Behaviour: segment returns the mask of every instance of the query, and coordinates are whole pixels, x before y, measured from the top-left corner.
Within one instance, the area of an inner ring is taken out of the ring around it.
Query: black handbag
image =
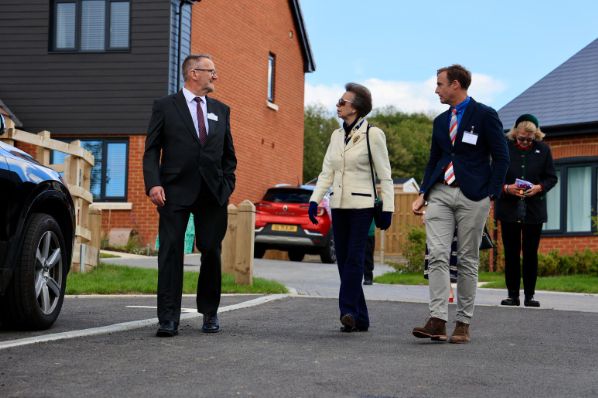
[[[491,238],[488,230],[486,225],[485,224],[482,235],[482,240],[481,240],[479,249],[481,250],[485,250],[494,248],[494,244]]]
[[[366,132],[366,138],[370,168],[373,187],[374,195],[374,220],[375,224],[379,229],[382,224],[383,203],[382,199],[378,197],[376,189],[374,172],[373,167],[370,145],[369,138],[369,130],[371,126],[368,122],[368,126]]]

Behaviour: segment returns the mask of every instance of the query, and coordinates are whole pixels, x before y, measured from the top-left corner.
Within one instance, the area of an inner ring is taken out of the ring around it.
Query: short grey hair
[[[212,56],[209,54],[189,54],[185,59],[182,65],[182,72],[184,81],[187,81],[189,76],[190,71],[194,68],[199,60],[204,59],[208,59],[212,60]]]

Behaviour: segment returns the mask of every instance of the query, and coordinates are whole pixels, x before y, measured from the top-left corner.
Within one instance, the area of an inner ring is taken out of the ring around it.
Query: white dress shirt
[[[183,87],[182,91],[184,96],[192,118],[197,135],[199,136],[199,132],[197,116],[197,103],[194,99],[197,97],[192,92],[187,89]],[[206,130],[206,134],[209,135],[209,127],[207,115],[208,115],[207,108],[207,102],[205,96],[200,96],[201,100],[201,108],[203,112],[204,122]]]

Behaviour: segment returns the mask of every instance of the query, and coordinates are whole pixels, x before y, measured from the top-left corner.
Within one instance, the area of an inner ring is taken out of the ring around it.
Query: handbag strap
[[[368,153],[369,162],[371,174],[373,189],[374,192],[375,204],[378,199],[375,182],[374,172],[372,158],[370,145],[369,138],[369,130],[371,126],[368,121],[368,126],[366,132],[366,138]]]

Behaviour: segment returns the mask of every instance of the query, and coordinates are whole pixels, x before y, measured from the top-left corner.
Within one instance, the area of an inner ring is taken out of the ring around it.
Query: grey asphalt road
[[[598,318],[595,313],[521,309],[517,311],[494,307],[478,307],[471,331],[473,341],[467,345],[455,345],[418,339],[410,335],[411,327],[422,324],[427,310],[424,304],[383,301],[370,301],[372,326],[369,332],[346,334],[338,332],[337,304],[335,299],[291,297],[242,310],[227,312],[221,315],[222,332],[216,335],[206,335],[199,332],[200,321],[196,318],[184,323],[179,336],[171,339],[153,338],[155,328],[149,327],[129,331],[0,350],[0,397],[165,397],[487,397],[598,397],[598,349],[594,341]]]
[[[427,316],[427,286],[365,286],[372,325],[367,333],[340,334],[338,316],[338,278],[336,266],[309,262],[297,263],[267,260],[256,260],[254,275],[280,281],[297,292],[289,296],[232,295],[223,297],[220,316],[222,332],[213,336],[200,333],[201,319],[195,312],[194,297],[183,297],[184,312],[179,335],[171,339],[155,338],[155,296],[67,297],[60,318],[51,330],[40,332],[0,330],[0,397],[164,397],[352,397],[369,398],[408,397],[598,397],[598,348],[594,342],[598,321],[598,296],[539,292],[542,309],[508,308],[496,306],[505,293],[499,290],[479,289],[474,321],[471,327],[472,343],[465,345],[454,345],[413,338],[411,329],[424,323]],[[130,258],[110,259],[114,263],[156,268],[156,258]],[[199,255],[190,255],[185,258],[186,269],[198,269]],[[124,323],[136,325],[126,329],[113,329]],[[450,305],[450,319],[454,318],[455,305]],[[384,266],[376,266],[376,273],[386,272]],[[448,323],[449,334],[454,324]],[[61,340],[49,341],[59,335]]]

